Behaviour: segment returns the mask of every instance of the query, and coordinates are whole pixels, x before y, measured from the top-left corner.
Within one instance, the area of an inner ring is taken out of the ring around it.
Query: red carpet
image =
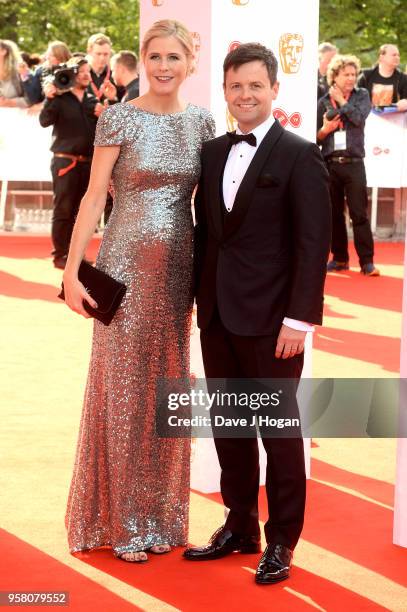
[[[0,376],[4,399],[4,426],[0,436],[2,463],[0,507],[1,519],[0,590],[70,591],[70,610],[118,612],[127,610],[238,611],[252,609],[257,611],[346,610],[407,610],[407,550],[392,544],[394,480],[394,445],[393,441],[319,439],[313,442],[312,478],[309,482],[306,520],[290,580],[268,587],[256,586],[252,580],[259,556],[236,554],[215,562],[189,563],[181,558],[181,549],[162,557],[150,555],[148,564],[134,565],[117,561],[107,549],[72,556],[66,551],[63,517],[72,462],[89,347],[90,329],[88,323],[70,314],[56,296],[62,275],[50,265],[50,240],[43,237],[0,235],[0,308],[3,363],[8,365]],[[340,375],[344,363],[391,377],[398,374],[400,341],[396,331],[400,321],[403,245],[389,243],[376,245],[376,262],[383,276],[373,280],[361,276],[353,255],[351,272],[328,276],[326,294],[326,326],[318,330],[315,340],[314,368],[328,376]],[[203,543],[219,523],[223,508],[219,494],[204,495],[193,491],[191,499],[191,542]],[[264,522],[268,516],[264,488],[259,499],[260,518]],[[99,240],[94,239],[87,255],[94,260]],[[68,392],[70,402],[61,405],[60,398]]]

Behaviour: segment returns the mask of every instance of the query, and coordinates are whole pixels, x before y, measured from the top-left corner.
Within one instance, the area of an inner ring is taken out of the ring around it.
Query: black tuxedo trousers
[[[209,326],[201,332],[201,343],[205,374],[208,380],[208,392],[216,392],[216,383],[211,390],[211,379],[289,378],[299,381],[303,365],[303,354],[287,359],[277,359],[274,355],[277,340],[270,336],[239,336],[227,330],[220,319],[219,313],[216,309]],[[293,549],[297,543],[303,526],[306,491],[306,481],[302,438],[277,438],[263,437],[262,441],[267,455],[266,488],[269,516],[265,526],[265,535],[268,543],[279,543]],[[214,440],[221,468],[221,491],[224,504],[230,511],[225,525],[236,533],[256,535],[260,533],[258,506],[259,482],[259,450],[257,438],[215,438]],[[290,409],[290,414],[298,414],[296,405]]]

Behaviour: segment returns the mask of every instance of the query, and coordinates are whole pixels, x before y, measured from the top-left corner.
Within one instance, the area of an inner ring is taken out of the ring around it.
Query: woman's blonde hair
[[[53,41],[48,44],[47,51],[52,53],[56,58],[60,64],[65,63],[70,59],[72,55],[68,47],[64,42],[60,41]]]
[[[327,71],[327,79],[328,85],[332,85],[341,70],[350,65],[354,67],[358,76],[361,68],[360,61],[356,56],[352,55],[340,55],[338,54],[333,57],[328,66]]]
[[[184,49],[188,60],[188,74],[192,73],[194,69],[194,46],[191,34],[187,27],[182,23],[176,20],[171,20],[167,19],[157,21],[151,26],[145,34],[142,42],[140,54],[144,61],[148,46],[152,39],[168,37],[172,36],[178,40]]]
[[[18,64],[22,61],[20,53],[17,45],[13,41],[4,39],[0,39],[0,48],[6,50],[6,55],[4,56],[3,67],[3,80],[15,80],[18,74],[17,67],[18,69]]]

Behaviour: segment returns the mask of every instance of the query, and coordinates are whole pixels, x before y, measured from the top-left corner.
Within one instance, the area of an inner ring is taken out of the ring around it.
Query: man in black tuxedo
[[[271,113],[272,103],[278,94],[277,60],[271,51],[259,44],[243,44],[228,54],[224,63],[224,92],[229,111],[238,121],[238,130],[205,143],[202,152],[202,173],[195,201],[196,219],[197,308],[205,373],[208,379],[278,379],[289,378],[298,384],[303,365],[303,351],[306,332],[322,322],[323,291],[331,232],[331,217],[327,173],[318,146],[282,129]],[[289,576],[293,550],[299,538],[303,524],[306,485],[302,437],[280,438],[262,437],[267,456],[266,488],[269,510],[265,533],[268,545],[260,560],[255,581],[262,584],[277,582]],[[184,555],[187,560],[217,559],[233,552],[256,553],[260,552],[260,532],[258,518],[259,463],[257,438],[218,438],[215,442],[221,468],[221,492],[226,507],[230,509],[226,522],[212,537],[208,545],[186,549]]]

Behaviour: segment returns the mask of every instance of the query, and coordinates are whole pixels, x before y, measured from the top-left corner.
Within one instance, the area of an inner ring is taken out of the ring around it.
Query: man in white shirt
[[[271,116],[272,102],[278,95],[277,60],[271,51],[259,44],[251,43],[240,46],[229,53],[224,62],[224,92],[229,111],[238,120],[238,130],[203,144],[202,173],[195,201],[197,223],[195,245],[197,307],[205,372],[209,387],[213,387],[211,379],[239,380],[244,390],[246,379],[286,379],[290,398],[284,409],[291,415],[299,415],[295,395],[303,364],[303,352],[306,333],[322,322],[323,289],[331,234],[328,177],[318,146],[287,131]],[[269,584],[288,578],[294,548],[302,531],[305,503],[305,473],[302,437],[298,429],[292,437],[270,437],[261,429],[262,440],[267,454],[266,488],[269,511],[265,532],[268,545],[260,561],[256,574],[256,583]],[[217,559],[233,552],[256,553],[260,551],[260,535],[258,511],[259,461],[257,437],[243,435],[239,431],[226,437],[214,437],[221,468],[221,490],[225,506],[230,509],[226,522],[214,535],[207,546],[186,549],[184,555],[187,560]],[[275,409],[269,406],[268,414],[275,414]]]

